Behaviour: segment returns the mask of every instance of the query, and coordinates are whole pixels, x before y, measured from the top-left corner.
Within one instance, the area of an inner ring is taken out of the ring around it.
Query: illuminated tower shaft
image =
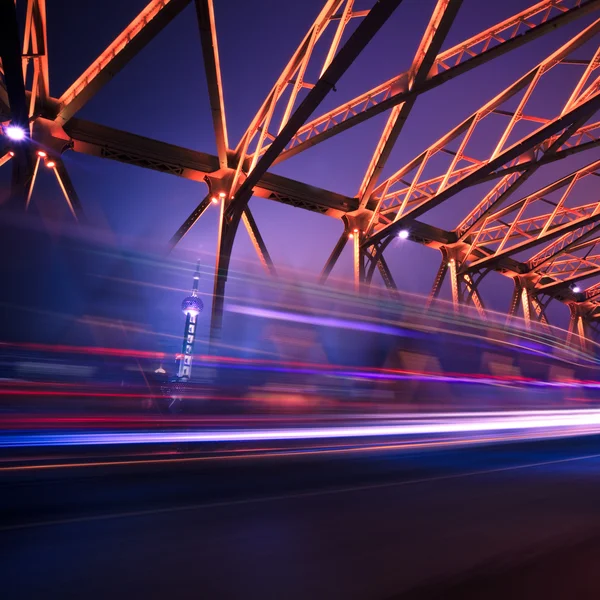
[[[193,350],[197,327],[197,319],[199,314],[203,309],[203,302],[198,296],[199,274],[199,263],[195,273],[191,295],[185,298],[182,303],[182,310],[186,316],[186,320],[182,348],[182,357],[179,364],[178,379],[187,380],[191,377],[191,373],[193,354]]]
[[[193,349],[195,338],[195,332],[197,316],[192,314],[187,314],[186,320],[182,350],[182,357],[179,364],[178,377],[181,379],[189,379],[191,375]]]

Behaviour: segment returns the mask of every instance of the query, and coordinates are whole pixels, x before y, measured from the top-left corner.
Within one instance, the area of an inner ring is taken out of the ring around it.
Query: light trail
[[[495,432],[530,432],[534,434],[545,433],[549,437],[569,433],[574,436],[591,434],[600,432],[600,409],[589,410],[539,411],[514,412],[508,416],[495,414],[491,416],[465,417],[454,415],[435,421],[422,420],[391,424],[377,424],[342,426],[270,428],[266,429],[233,429],[159,432],[155,431],[131,431],[82,433],[60,432],[26,432],[10,434],[0,434],[0,448],[59,446],[90,446],[156,444],[189,442],[196,443],[210,443],[282,441],[301,441],[437,435],[476,434]]]

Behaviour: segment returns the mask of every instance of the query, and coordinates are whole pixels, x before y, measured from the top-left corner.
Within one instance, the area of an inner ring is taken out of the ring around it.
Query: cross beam
[[[125,66],[161,31],[189,4],[190,0],[152,0],[85,71],[62,95],[59,99],[55,110],[57,123],[63,124],[70,120],[93,96]]]
[[[473,37],[463,41],[439,55],[426,82],[409,90],[405,89],[406,72],[393,78],[307,123],[296,134],[275,162],[280,162],[367,120],[440,85],[453,78],[540,37],[600,8],[600,0],[584,2],[545,0]]]

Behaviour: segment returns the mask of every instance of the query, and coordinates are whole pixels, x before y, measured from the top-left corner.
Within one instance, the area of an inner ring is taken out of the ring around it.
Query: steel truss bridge
[[[572,310],[568,337],[585,348],[596,333],[600,317],[600,283],[582,291],[573,285],[600,274],[600,200],[577,201],[575,190],[584,177],[600,175],[600,160],[593,161],[529,194],[519,195],[519,188],[542,167],[600,145],[600,122],[593,119],[600,106],[600,46],[581,59],[577,51],[598,42],[600,30],[600,0],[543,0],[446,50],[441,50],[463,0],[437,0],[409,69],[326,112],[319,107],[361,52],[396,10],[402,10],[402,0],[337,0],[327,0],[235,147],[228,140],[213,0],[152,0],[75,82],[58,98],[50,96],[46,22],[46,0],[26,0],[24,33],[21,37],[14,0],[0,0],[0,118],[5,134],[0,140],[0,164],[12,164],[11,204],[27,208],[41,163],[53,170],[74,218],[82,218],[82,207],[61,156],[69,150],[106,158],[206,183],[209,191],[168,243],[172,249],[194,225],[213,201],[221,205],[211,327],[211,337],[220,335],[226,282],[234,238],[242,221],[265,268],[274,275],[275,269],[248,204],[253,195],[341,219],[345,227],[319,277],[324,283],[348,241],[353,246],[355,287],[358,292],[370,283],[377,269],[393,295],[397,288],[385,258],[386,249],[398,234],[440,251],[442,263],[433,278],[430,302],[436,299],[445,280],[449,278],[455,311],[471,304],[485,318],[484,302],[477,286],[492,270],[515,281],[508,317],[522,314],[528,327],[535,321],[547,326],[546,308],[552,299],[566,303]],[[218,156],[161,142],[76,118],[77,112],[192,1],[195,5]],[[577,34],[386,179],[381,176],[418,96],[572,22],[578,26]],[[356,195],[352,198],[272,173],[269,168],[384,112],[388,117]],[[575,69],[578,75],[565,103],[550,118],[537,115],[529,101],[536,87],[552,69]],[[483,181],[493,185],[452,230],[427,225],[427,212]],[[472,139],[490,119],[504,119],[500,139],[489,140],[487,154],[472,152]],[[10,124],[27,131],[24,142],[11,142],[5,130]],[[443,168],[428,176],[440,157],[447,159]],[[526,260],[514,258],[529,253]]]

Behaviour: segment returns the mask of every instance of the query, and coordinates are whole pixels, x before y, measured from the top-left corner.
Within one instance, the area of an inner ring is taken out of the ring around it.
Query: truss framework
[[[398,290],[385,256],[397,232],[405,229],[410,240],[438,249],[443,256],[428,303],[436,300],[445,280],[449,279],[455,311],[471,307],[484,319],[486,314],[479,283],[494,270],[516,282],[509,310],[509,319],[521,309],[527,326],[534,320],[547,327],[546,307],[553,298],[569,304],[572,316],[569,336],[583,341],[600,313],[598,284],[581,293],[573,290],[573,284],[600,274],[600,199],[579,192],[583,183],[600,174],[600,161],[594,161],[517,200],[512,199],[524,183],[548,165],[600,146],[600,121],[592,120],[600,107],[600,0],[543,0],[443,51],[444,41],[464,1],[437,0],[413,58],[398,75],[327,112],[318,112],[323,100],[339,83],[342,94],[345,72],[398,8],[403,0],[324,0],[323,6],[234,148],[229,142],[213,0],[152,0],[58,99],[50,95],[45,0],[19,0],[26,4],[22,43],[13,1],[0,2],[0,123],[23,126],[30,133],[25,144],[12,144],[5,137],[0,148],[0,165],[12,164],[11,203],[29,207],[36,179],[43,166],[53,172],[73,216],[81,220],[83,211],[61,155],[69,149],[205,183],[209,191],[171,239],[173,249],[213,203],[220,206],[211,337],[217,339],[221,326],[223,301],[233,242],[240,222],[244,224],[264,269],[275,276],[275,267],[247,202],[254,195],[341,219],[345,227],[319,277],[324,283],[348,242],[352,241],[355,290],[365,291],[378,271],[391,295]],[[199,152],[77,119],[76,113],[189,5],[193,5],[197,20],[217,155]],[[395,173],[380,182],[394,146],[419,96],[569,23],[578,29],[574,36]],[[389,115],[355,197],[349,197],[270,173],[270,167],[386,111]],[[475,185],[493,184],[454,229],[442,230],[420,221],[429,211]],[[579,77],[559,110],[552,117],[536,114],[531,99],[554,69],[578,69]],[[485,123],[504,119],[502,130],[485,155],[473,151],[471,142]],[[430,173],[436,160],[446,155],[447,167],[436,174]]]

